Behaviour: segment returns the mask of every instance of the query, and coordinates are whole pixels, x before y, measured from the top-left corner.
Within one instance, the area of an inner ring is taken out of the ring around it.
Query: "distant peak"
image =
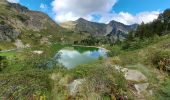
[[[87,20],[83,18],[80,18],[75,21],[87,21]]]

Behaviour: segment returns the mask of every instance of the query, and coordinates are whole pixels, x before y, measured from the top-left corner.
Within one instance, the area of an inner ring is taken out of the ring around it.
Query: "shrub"
[[[83,84],[82,91],[81,89],[79,96],[77,97],[82,97],[82,95],[88,96],[90,94],[88,93],[93,93],[98,94],[101,99],[102,100],[105,98],[111,99],[113,97],[117,98],[115,99],[124,98],[124,95],[126,95],[127,85],[125,80],[122,74],[122,73],[119,72],[115,70],[115,68],[111,66],[102,65],[98,65],[98,67],[96,67],[91,70],[89,70],[89,75],[84,79],[86,80]]]
[[[3,21],[0,21],[0,24],[3,25],[5,24],[5,21],[1,20]]]
[[[121,47],[116,45],[112,47],[108,53],[108,54],[110,57],[115,56],[119,56],[117,55],[121,54],[122,50],[121,52]]]
[[[117,56],[110,58],[111,59],[111,63],[115,65],[116,64],[117,65],[122,63],[121,59]]]
[[[168,51],[159,50],[159,51],[154,52],[151,56],[151,60],[152,64],[159,68],[159,69],[164,70],[169,70],[170,72],[170,67],[169,69],[170,65],[170,52]]]

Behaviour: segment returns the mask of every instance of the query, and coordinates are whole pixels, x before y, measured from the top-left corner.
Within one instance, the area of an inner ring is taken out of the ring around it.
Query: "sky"
[[[61,23],[67,21],[73,21],[78,19],[79,18],[83,18],[90,21],[103,23],[107,23],[113,20],[123,23],[127,25],[134,24],[136,23],[139,24],[143,22],[146,23],[151,22],[158,17],[158,15],[164,11],[165,9],[170,8],[170,0],[7,0],[10,2],[14,3],[18,3],[29,8],[31,10],[41,11],[49,15],[52,19],[58,23]]]

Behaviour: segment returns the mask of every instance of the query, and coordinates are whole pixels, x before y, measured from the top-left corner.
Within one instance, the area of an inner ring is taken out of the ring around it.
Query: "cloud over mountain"
[[[135,15],[133,15],[127,12],[114,13],[108,14],[104,14],[99,21],[100,22],[108,23],[110,20],[113,20],[123,23],[127,25],[136,24],[134,23],[141,24],[142,22],[147,23],[151,22],[155,19],[157,19],[158,15],[162,12],[158,11],[149,11],[151,12],[145,11],[147,12],[142,12],[138,13]]]
[[[161,11],[147,11],[138,13],[134,15],[131,14],[123,11],[118,13],[115,13],[112,9],[116,3],[116,2],[120,2],[117,0],[53,0],[52,5],[51,3],[53,12],[55,15],[55,21],[60,23],[61,22],[69,21],[71,20],[75,20],[81,17],[86,19],[87,20],[92,21],[95,19],[93,15],[98,15],[101,17],[97,20],[94,21],[102,22],[106,23],[112,20],[115,20],[123,23],[128,25],[131,24],[137,23],[139,24],[143,22],[146,23],[150,22],[157,18],[160,12]]]
[[[92,14],[96,14],[107,13],[111,10],[112,6],[116,3],[117,0],[54,0],[52,3],[53,10],[56,15],[56,18],[55,16],[56,21],[61,22],[71,20],[75,20],[80,17],[87,18],[85,19],[91,20]]]

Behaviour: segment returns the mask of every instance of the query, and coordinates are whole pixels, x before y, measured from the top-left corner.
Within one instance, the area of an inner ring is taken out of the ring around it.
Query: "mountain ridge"
[[[71,30],[78,33],[88,33],[94,35],[101,35],[103,36],[110,35],[118,37],[115,35],[117,34],[121,35],[118,33],[118,31],[121,32],[122,35],[123,33],[122,37],[125,38],[124,34],[125,35],[128,34],[128,31],[133,30],[137,28],[138,24],[126,25],[124,24],[113,20],[111,21],[107,24],[103,23],[93,22],[86,20],[82,18],[80,18],[74,21],[70,21],[66,22],[60,24],[61,27]]]

